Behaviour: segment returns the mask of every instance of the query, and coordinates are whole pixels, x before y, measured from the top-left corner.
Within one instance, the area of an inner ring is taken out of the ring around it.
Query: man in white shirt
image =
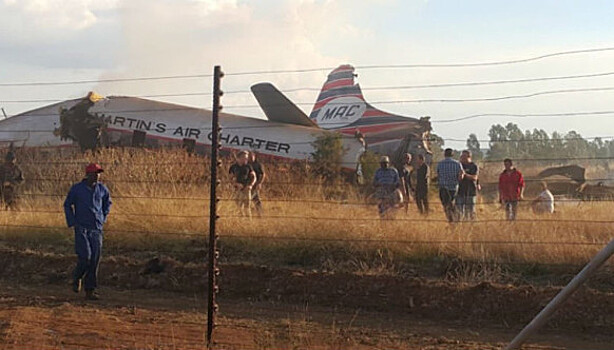
[[[536,214],[550,214],[554,213],[554,197],[552,193],[548,189],[547,182],[541,182],[542,192],[533,200],[532,205],[533,212]]]

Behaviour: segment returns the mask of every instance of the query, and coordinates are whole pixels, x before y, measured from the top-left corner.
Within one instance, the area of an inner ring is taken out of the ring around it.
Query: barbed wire
[[[524,94],[498,96],[494,97],[474,98],[456,98],[413,99],[401,100],[383,100],[371,101],[370,103],[379,105],[394,104],[419,103],[455,103],[478,102],[488,102],[508,100],[522,99],[548,95],[589,92],[602,92],[614,90],[614,86],[606,87],[595,87],[568,89],[552,90],[547,90]],[[238,105],[226,104],[222,106],[227,109],[232,108],[238,109],[251,108],[282,107],[287,105],[287,102],[271,103],[256,104]],[[164,97],[195,96],[202,95],[205,93],[186,93],[182,94],[174,94],[144,95],[140,97]],[[24,103],[47,102],[58,102],[58,100],[43,100],[8,100],[0,101],[0,103]],[[298,106],[312,106],[315,102],[293,102]],[[347,102],[337,102],[331,101],[326,105],[347,105]]]
[[[609,242],[590,242],[568,241],[520,241],[504,240],[500,241],[492,240],[469,240],[465,241],[457,240],[416,240],[392,239],[386,238],[380,239],[364,238],[366,239],[342,237],[344,238],[319,237],[289,236],[253,235],[244,235],[233,234],[229,235],[221,235],[219,239],[223,240],[228,238],[247,239],[272,240],[281,240],[285,241],[289,240],[300,241],[338,242],[367,243],[379,243],[384,244],[388,243],[397,244],[420,245],[500,245],[559,245],[582,246],[605,246]]]
[[[362,91],[391,91],[421,89],[443,88],[471,86],[478,86],[497,85],[521,83],[547,81],[551,81],[575,79],[601,77],[614,75],[614,72],[602,72],[589,74],[558,76],[530,78],[507,80],[485,81],[475,81],[413,85],[390,86],[368,87],[361,88]],[[159,94],[131,95],[130,97],[146,98],[167,97],[211,96],[213,92],[203,91],[198,91],[194,92],[171,93]],[[0,103],[33,103],[56,102],[68,101],[78,99],[80,97],[69,97],[65,98],[31,99],[9,100],[0,100]],[[322,90],[320,88],[302,87],[282,89],[284,93],[289,93],[305,91],[317,92]],[[224,91],[224,95],[251,94],[252,90],[231,90],[229,91]],[[277,92],[271,92],[265,91],[259,93],[264,95],[268,94],[277,96]]]
[[[547,90],[523,94],[497,96],[493,97],[473,98],[443,98],[421,99],[383,100],[370,101],[369,103],[381,105],[392,104],[421,103],[455,103],[478,102],[489,102],[530,98],[541,96],[561,94],[591,92],[602,92],[614,90],[613,86],[605,87],[592,87],[568,89],[551,90]],[[237,109],[275,107],[282,107],[287,105],[286,101],[277,103],[272,103],[236,105],[228,104],[222,105],[226,109],[233,108]],[[48,102],[62,102],[55,99],[39,99],[35,100],[8,100],[0,101],[0,103],[25,103]],[[183,94],[170,94],[148,95],[143,95],[140,97],[164,97],[195,96],[202,95],[207,93],[185,93]],[[298,106],[313,106],[315,102],[292,102]],[[348,102],[337,102],[331,101],[326,105],[346,105]],[[197,110],[197,108],[186,107],[185,110]],[[180,110],[185,108],[175,107],[174,110]],[[112,111],[118,114],[119,111]],[[128,111],[123,111],[123,113],[128,113]],[[122,98],[131,98],[129,97],[119,97]]]
[[[220,235],[220,240],[229,239],[256,239],[277,240],[286,241],[290,240],[301,241],[328,242],[335,242],[374,243],[385,244],[389,243],[398,244],[412,244],[417,245],[438,244],[442,245],[446,244],[469,245],[550,245],[589,246],[605,246],[608,242],[595,241],[591,242],[583,241],[533,241],[511,240],[419,240],[380,238],[364,238],[344,237],[340,238],[334,237],[321,237],[307,236],[303,234],[293,236],[271,235],[251,235],[229,234],[227,235]],[[199,237],[206,238],[206,233],[203,231],[192,231],[188,232],[180,231],[156,231],[109,229],[103,229],[107,233],[123,233],[153,235],[165,235],[192,237]],[[21,229],[33,229],[62,230],[67,231],[72,229],[65,226],[53,226],[33,225],[11,224],[0,224],[0,228]],[[222,216],[226,218],[246,218],[243,216]],[[508,222],[505,220],[492,220],[488,222]],[[517,222],[533,222],[536,220],[527,220],[523,221],[519,219]],[[398,221],[416,221],[407,219]],[[370,220],[381,221],[381,219],[368,219]],[[473,223],[485,222],[487,221],[477,221]],[[609,221],[606,223],[614,223],[614,221]],[[448,222],[443,220],[436,222]]]
[[[546,144],[551,142],[564,141],[568,142],[575,141],[604,140],[614,139],[614,136],[610,135],[605,135],[601,136],[573,137],[566,137],[542,139],[503,139],[499,140],[485,139],[476,139],[475,141],[481,142],[498,143],[521,143],[530,142]],[[435,142],[443,141],[462,142],[466,142],[467,139],[433,137],[429,138],[419,138],[418,141]],[[54,130],[37,130],[16,129],[12,130],[0,130],[0,134],[5,133],[19,132],[24,133],[48,133],[56,131]],[[274,128],[279,128],[282,126],[276,125],[271,126],[257,126],[223,127],[220,129],[224,130],[251,129]],[[391,137],[379,136],[365,136],[369,140],[375,141],[384,140],[391,140]],[[283,144],[293,145],[312,144],[316,141],[303,141],[294,142],[288,141]],[[356,136],[350,135],[340,134],[341,139],[355,140]],[[194,130],[208,131],[212,128],[190,128]]]
[[[140,230],[109,229],[108,228],[103,231],[109,233],[127,233],[134,234],[157,235],[165,235],[184,236],[188,236],[205,237],[206,234],[203,230],[202,232],[196,231],[162,231]],[[34,225],[12,224],[0,224],[0,227],[13,229],[17,228],[22,229],[38,229],[61,230],[73,230],[65,226],[52,226]]]
[[[515,117],[519,118],[542,117],[562,117],[585,116],[606,116],[614,114],[614,110],[607,110],[603,111],[587,111],[569,112],[549,113],[519,114],[497,113],[485,113],[473,114],[461,117],[449,119],[439,120],[434,119],[429,122],[433,123],[449,123],[466,120],[491,116],[498,117]],[[206,110],[193,107],[179,107],[156,109],[141,109],[115,110],[111,113],[140,113],[159,112],[182,111],[206,111]],[[284,124],[270,125],[262,125],[262,123],[271,123],[268,119],[264,119],[257,125],[236,126],[236,127],[222,125],[223,129],[229,130],[238,129],[254,129],[270,127],[283,127]],[[48,117],[59,116],[59,112],[55,113],[31,113],[26,112],[18,114],[9,115],[8,118],[25,115],[32,116]],[[14,130],[20,132],[51,132],[54,130]],[[419,119],[419,116],[407,116],[409,122],[410,118]],[[212,130],[210,128],[196,128],[202,131]],[[329,126],[335,126],[335,123],[328,123]],[[228,114],[221,114],[222,119]]]
[[[354,68],[363,70],[382,69],[430,68],[465,68],[469,67],[509,65],[512,64],[525,63],[542,60],[548,58],[581,54],[614,51],[614,47],[603,47],[599,48],[593,48],[563,51],[540,55],[527,58],[485,62],[462,63],[424,64],[396,64],[374,65],[359,65]],[[0,83],[0,87],[34,86],[57,85],[67,85],[101,83],[139,81],[185,79],[194,78],[212,78],[213,74],[187,74],[185,75],[175,75],[143,77],[123,78],[95,79],[64,81],[28,82],[20,82]],[[316,68],[273,70],[261,70],[225,73],[226,77],[255,75],[286,74],[328,71],[337,67],[318,67]]]
[[[584,116],[602,116],[607,115],[614,114],[614,111],[590,111],[588,112],[579,112],[557,113],[547,113],[519,114],[497,113],[486,113],[476,114],[455,118],[439,120],[431,120],[430,123],[449,123],[468,120],[477,118],[488,117],[492,116],[495,117],[513,117],[517,118],[550,117],[561,117]]]
[[[168,214],[160,213],[140,213],[118,212],[114,212],[112,216],[143,217],[159,217],[170,218],[193,219],[200,219],[205,217],[208,213],[201,214],[187,215]],[[20,213],[43,214],[54,214],[63,216],[66,212],[59,210],[43,210],[39,209],[31,210],[18,209],[16,210],[11,210],[10,213]]]
[[[614,156],[594,156],[592,157],[562,157],[540,158],[511,158],[515,163],[524,162],[557,162],[580,161],[609,161],[614,160]],[[19,162],[20,166],[38,166],[46,164],[84,166],[92,162],[92,160],[64,161],[32,161],[27,160]],[[103,165],[108,164],[111,166],[150,166],[155,165],[159,166],[170,165],[177,165],[177,162],[127,162],[107,161],[101,160],[96,163]],[[313,161],[309,159],[274,158],[274,164],[286,164],[309,163]],[[486,158],[475,162],[479,163],[501,163],[506,159],[490,159]],[[194,161],[182,161],[181,165],[203,165],[205,157],[200,160]],[[351,165],[352,167],[360,162],[342,161],[339,165]],[[364,165],[369,164],[380,164],[378,159],[373,161],[364,161],[359,163]],[[266,158],[268,154],[260,154],[261,158]],[[230,157],[231,164],[235,163]]]
[[[389,220],[383,220],[378,217],[362,217],[358,218],[338,217],[310,216],[268,215],[264,218],[278,220],[297,220],[332,221],[363,221],[386,222],[408,222],[417,223],[417,217],[405,218],[396,218]],[[517,223],[568,223],[608,225],[614,224],[614,220],[590,220],[568,219],[551,219],[535,218],[533,219],[517,219],[512,222]],[[477,220],[453,222],[454,224],[467,225],[499,223],[511,223],[506,219],[475,219]],[[445,219],[436,219],[419,217],[419,223],[451,223]],[[246,217],[239,215],[224,215],[220,218],[237,219]]]
[[[329,188],[339,188],[346,187],[361,188],[370,187],[367,184],[363,185],[347,182],[339,183],[288,181],[281,181],[267,180],[263,183],[265,187],[282,185],[285,186],[311,186]],[[106,184],[127,183],[132,183],[139,184],[143,183],[150,184],[188,185],[201,185],[210,184],[209,179],[194,180],[190,181],[186,180],[158,180],[154,179],[136,180],[125,180],[108,178],[102,182]],[[26,178],[25,182],[57,182],[74,183],[82,181],[84,177],[77,177],[75,178]],[[587,183],[614,181],[614,176],[607,178],[592,178],[584,181]],[[548,178],[524,178],[524,182],[540,182],[544,181],[548,182]],[[480,181],[480,185],[497,185],[498,181]],[[581,184],[570,179],[568,184],[580,186]],[[428,186],[435,187],[439,187],[436,183],[431,182]]]
[[[303,198],[301,199],[277,198],[265,199],[268,202],[299,203],[323,204],[338,205],[371,206],[376,204],[363,201],[353,201],[343,200],[333,201],[325,199],[315,199]],[[194,201],[207,201],[211,199],[207,197],[189,197],[169,196],[165,197],[155,196],[140,196],[116,195],[111,197],[114,199],[138,199],[161,200]],[[587,203],[610,202],[614,202],[614,195],[610,198],[589,199],[575,198],[560,198],[555,201],[561,203]],[[66,194],[32,193],[21,193],[20,196],[37,197],[49,197],[64,198]],[[485,201],[474,205],[496,205],[501,204],[497,201]],[[236,198],[230,197],[228,198],[218,198],[221,201],[235,202]],[[530,202],[530,200],[522,200],[521,203],[526,202]]]
[[[496,96],[497,97],[471,98],[443,98],[421,99],[382,100],[372,101],[368,103],[381,105],[394,104],[419,103],[456,103],[479,102],[489,102],[509,100],[522,99],[548,95],[575,93],[590,92],[602,92],[614,90],[612,85],[607,87],[595,87],[571,89],[547,90],[524,94]],[[242,105],[231,105],[225,104],[223,108],[230,109],[260,108],[271,107],[282,107],[287,105],[287,103],[264,103],[261,105],[248,104]],[[314,102],[293,102],[298,106],[313,106]],[[331,101],[326,105],[336,106],[347,105],[347,102],[337,102]]]

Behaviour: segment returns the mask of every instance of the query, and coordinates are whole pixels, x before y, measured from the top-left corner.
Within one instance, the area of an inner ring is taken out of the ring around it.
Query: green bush
[[[328,181],[334,181],[338,179],[341,173],[343,157],[346,151],[343,146],[342,138],[341,134],[334,132],[326,132],[316,138],[316,139],[312,144],[315,150],[312,154],[314,173],[322,177]]]

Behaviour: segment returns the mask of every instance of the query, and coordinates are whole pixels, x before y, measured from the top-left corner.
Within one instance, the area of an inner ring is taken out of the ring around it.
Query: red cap
[[[86,174],[95,173],[99,173],[104,171],[102,167],[98,164],[94,163],[90,163],[90,164],[86,166],[85,170]]]

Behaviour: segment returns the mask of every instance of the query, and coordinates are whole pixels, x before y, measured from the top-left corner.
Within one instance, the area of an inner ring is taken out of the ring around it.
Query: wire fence
[[[339,247],[345,249],[344,257],[355,254],[341,271],[354,273],[374,263],[360,257],[370,254],[384,262],[383,273],[396,274],[413,259],[445,260],[442,264],[453,265],[456,260],[460,261],[457,273],[476,274],[475,280],[499,277],[484,276],[494,266],[504,269],[550,268],[572,273],[582,266],[581,260],[607,243],[614,223],[604,212],[614,197],[605,196],[588,201],[584,198],[556,198],[559,204],[578,204],[577,208],[565,207],[559,216],[534,216],[525,212],[513,223],[497,217],[495,209],[500,202],[486,198],[475,205],[489,209],[474,220],[450,224],[436,208],[428,217],[420,216],[413,206],[409,214],[403,215],[402,208],[392,220],[382,220],[377,214],[367,186],[359,188],[355,184],[276,179],[265,182],[264,187],[280,189],[307,188],[302,196],[262,191],[266,211],[262,216],[249,219],[233,210],[237,199],[231,188],[229,177],[226,173],[221,182],[223,195],[218,200],[225,206],[220,213],[222,260],[227,265],[243,263],[267,265],[271,268],[292,268],[306,274],[311,271],[322,272],[339,261],[333,255]],[[180,260],[201,258],[193,267],[202,268],[208,244],[206,227],[208,210],[194,207],[209,202],[206,186],[210,181],[201,158],[181,159],[182,167],[203,166],[196,177],[156,179],[157,174],[149,174],[150,178],[108,178],[108,186],[125,186],[111,197],[123,209],[135,206],[133,210],[114,210],[105,232],[108,236],[108,252],[112,255],[132,257],[137,255],[174,257]],[[0,234],[4,238],[0,250],[5,254],[20,254],[24,245],[31,244],[48,251],[65,251],[45,238],[46,233],[70,240],[72,234],[65,224],[62,203],[67,185],[81,179],[74,173],[65,177],[42,175],[25,178],[27,190],[19,194],[24,204],[16,210],[0,212]],[[541,96],[614,91],[612,86],[589,86],[485,97],[453,98],[380,99],[371,103],[382,104],[490,102],[525,99]],[[391,91],[501,85],[607,77],[614,76],[614,71],[583,74],[548,76],[504,80],[451,82],[415,85],[378,86],[363,89],[367,91]],[[378,65],[356,67],[363,70],[390,69],[484,67],[528,63],[553,57],[611,51],[614,47],[560,52],[522,59],[469,63]],[[97,83],[144,82],[212,78],[210,74],[182,75],[88,80],[0,83],[0,87],[77,85]],[[583,116],[606,117],[614,116],[614,110],[592,110],[517,114],[495,113],[475,113],[453,118],[433,120],[432,123],[450,123],[490,116],[525,118],[552,117],[557,118]],[[557,137],[540,140],[525,139],[481,139],[476,141],[497,144],[559,144],[563,142],[614,140],[613,135],[586,137]],[[59,174],[67,174],[66,169],[82,166],[86,161],[70,159],[26,159],[19,163],[25,168],[56,167]],[[514,161],[540,163],[580,161],[610,162],[614,156],[519,157]],[[126,160],[99,161],[110,169],[145,166],[155,167],[178,166],[175,160]],[[229,77],[320,72],[332,69],[319,67],[307,69],[252,71],[229,73]],[[191,112],[193,108],[178,106],[158,109],[142,108],[116,110],[116,114],[129,114]],[[203,341],[197,337],[177,337],[160,332],[159,338],[174,344],[178,341],[191,346]],[[207,90],[161,94],[143,94],[136,97],[211,96]],[[242,130],[256,131],[280,126],[249,124],[222,126],[224,131]],[[54,133],[54,128],[0,130],[0,138],[5,132],[36,134]],[[0,103],[35,103],[62,102],[53,98],[35,99],[3,99]],[[260,105],[234,103],[225,108],[281,107],[275,103]],[[294,297],[317,304],[309,289]],[[294,87],[283,90],[287,93],[320,90],[308,87]],[[271,168],[297,162],[289,159],[279,159],[270,164]],[[27,115],[42,117],[60,115],[56,113],[35,111]],[[288,312],[295,304],[268,308],[273,311]],[[608,182],[614,179],[606,175],[592,178],[591,182]],[[453,138],[430,138],[422,141],[465,141]],[[323,195],[317,188],[339,190],[337,194]],[[149,186],[144,190],[124,191],[132,185]],[[227,95],[246,94],[249,90],[228,90]],[[289,145],[311,145],[311,141],[292,141]],[[150,331],[134,330],[135,335],[150,336]],[[500,163],[503,159],[484,159],[482,163]],[[371,136],[370,141],[384,141],[387,137]],[[496,186],[496,181],[483,181],[483,186]],[[306,106],[314,103],[299,100],[295,105]],[[219,327],[237,327],[223,320]],[[542,181],[538,178],[527,178],[527,183]],[[212,128],[200,127],[194,129],[207,132]],[[185,185],[186,191],[176,190],[178,185]],[[325,335],[329,333],[313,330],[314,334]],[[77,343],[62,343],[68,346],[81,346]],[[387,251],[399,256],[386,257]],[[582,203],[582,214],[577,209]],[[344,190],[353,193],[346,196]]]

